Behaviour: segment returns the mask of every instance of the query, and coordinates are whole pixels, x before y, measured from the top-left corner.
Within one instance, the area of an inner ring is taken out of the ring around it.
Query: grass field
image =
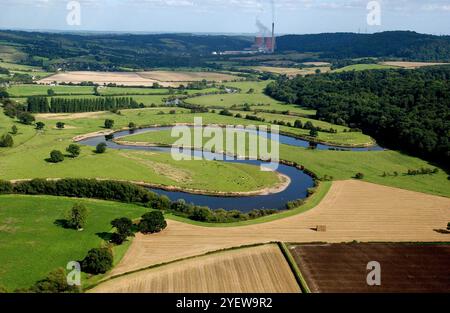
[[[303,68],[276,67],[272,66],[250,66],[244,68],[248,69],[252,69],[261,72],[266,72],[275,74],[291,76],[291,77],[299,75],[303,75],[314,74],[316,73],[316,70],[320,70],[321,73],[325,73],[330,71],[330,67],[328,66],[322,66]]]
[[[69,95],[94,95],[94,88],[87,86],[54,86],[32,85],[12,85],[11,87],[7,88],[7,92],[13,97],[43,96],[47,96],[47,91],[50,89],[54,91],[56,95],[60,94]]]
[[[275,220],[276,216],[270,216],[268,222],[256,224],[258,220],[239,224],[248,226],[234,227],[230,225],[211,225],[215,227],[202,227],[200,223],[188,224],[172,220],[168,221],[167,231],[155,236],[137,236],[119,265],[112,272],[112,276],[157,264],[221,249],[264,242],[280,241],[285,242],[350,242],[354,240],[365,242],[437,242],[448,241],[448,234],[437,231],[446,228],[450,211],[450,199],[353,180],[333,182],[332,186],[321,202],[312,209],[301,214],[293,211],[292,216]],[[326,225],[326,231],[321,233],[314,230],[319,225]]]
[[[396,67],[394,66],[393,66],[385,64],[354,64],[356,65],[351,65],[341,68],[335,70],[332,72],[340,73],[338,72],[353,71],[373,70],[375,69],[391,69]]]
[[[386,61],[388,62],[383,62],[380,64],[384,65],[396,67],[401,67],[405,68],[412,69],[429,66],[444,65],[450,63],[443,63],[423,62],[413,62],[393,61]]]
[[[102,130],[102,124],[105,117],[115,119],[118,127],[126,127],[129,121],[135,120],[125,116],[103,113],[99,119],[79,119],[70,121],[64,120],[67,124],[67,128],[63,130],[55,129],[55,125],[58,120],[44,120],[47,126],[45,132],[36,132],[29,126],[19,125],[20,129],[35,133],[34,137],[28,138],[27,144],[18,145],[12,149],[0,148],[0,176],[4,179],[49,178],[77,177],[100,178],[106,178],[150,183],[156,186],[195,189],[213,192],[236,192],[257,191],[279,184],[279,177],[274,172],[263,172],[256,166],[218,162],[200,161],[175,161],[170,154],[165,153],[130,151],[109,150],[104,154],[95,154],[92,147],[82,147],[82,155],[75,159],[67,158],[63,163],[53,164],[45,161],[49,156],[50,151],[56,149],[64,152],[66,147],[71,143],[73,137],[90,132]],[[131,111],[135,116],[141,112],[150,111],[154,114],[148,114],[140,119],[148,121],[153,115],[154,123],[164,115],[157,115],[158,110]],[[12,121],[1,114],[3,119],[8,126],[12,125]]]
[[[277,245],[273,244],[261,246],[235,249],[198,257],[143,271],[113,279],[99,285],[90,291],[96,293],[299,293],[300,289],[286,261]]]
[[[24,196],[0,196],[0,262],[2,266],[0,273],[0,285],[4,286],[11,291],[17,288],[29,287],[36,281],[45,277],[48,272],[58,267],[65,267],[69,261],[77,261],[83,259],[89,249],[100,246],[104,240],[100,237],[111,231],[110,221],[116,218],[125,216],[134,219],[139,217],[149,209],[134,205],[94,200],[68,199],[70,198],[43,196]],[[70,209],[74,203],[84,203],[89,210],[88,220],[84,230],[80,232],[64,228],[55,224],[57,220],[64,219],[66,211]],[[116,253],[116,258],[120,257]]]

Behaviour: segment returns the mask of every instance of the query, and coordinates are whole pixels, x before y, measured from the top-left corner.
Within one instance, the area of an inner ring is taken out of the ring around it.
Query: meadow
[[[101,201],[97,200],[77,199],[60,197],[40,196],[2,195],[0,199],[0,262],[2,266],[0,278],[0,285],[5,287],[10,291],[19,288],[29,287],[38,280],[44,278],[50,271],[60,267],[66,267],[68,262],[81,260],[91,248],[99,247],[109,235],[112,230],[110,223],[113,219],[121,217],[128,217],[132,219],[136,219],[149,210],[138,205]],[[65,214],[76,203],[82,203],[89,209],[87,224],[82,232],[64,228],[56,222],[65,218]],[[115,262],[119,262],[125,251],[121,249],[115,249]]]

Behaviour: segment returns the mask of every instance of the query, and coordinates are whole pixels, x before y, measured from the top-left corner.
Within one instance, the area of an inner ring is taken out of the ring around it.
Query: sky
[[[76,1],[62,0],[0,0],[0,29],[84,31],[147,32],[237,33],[258,33],[257,20],[269,28],[274,14],[277,34],[303,34],[329,32],[366,32],[370,33],[391,30],[408,30],[439,35],[450,35],[450,0],[381,0],[377,1],[363,0],[274,0],[274,10],[270,0],[80,0]],[[368,13],[371,19],[368,24]]]

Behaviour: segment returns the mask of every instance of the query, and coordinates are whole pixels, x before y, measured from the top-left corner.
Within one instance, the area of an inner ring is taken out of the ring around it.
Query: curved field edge
[[[239,246],[213,251],[203,254],[154,265],[146,268],[109,277],[88,288],[87,292],[109,292],[113,291],[152,292],[161,292],[161,288],[169,292],[191,292],[281,292],[300,292],[301,289],[286,258],[277,242],[273,242]],[[195,267],[196,271],[190,274],[200,279],[212,279],[212,281],[205,281],[200,287],[192,284],[193,279],[186,277],[183,273]],[[258,276],[257,282],[253,280],[252,270],[241,272],[244,267],[252,267],[257,266],[262,277]],[[171,276],[164,276],[168,272],[173,274],[177,273],[181,276],[177,279],[177,286],[170,285]],[[150,283],[158,278],[158,285],[154,286]],[[211,276],[210,270],[214,269],[215,275]],[[223,261],[228,265],[225,270]],[[281,275],[285,279],[279,279]]]

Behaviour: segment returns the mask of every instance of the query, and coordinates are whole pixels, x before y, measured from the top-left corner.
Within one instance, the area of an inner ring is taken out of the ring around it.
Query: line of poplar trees
[[[53,97],[49,102],[47,97],[29,97],[27,100],[27,108],[28,112],[37,113],[67,113],[88,112],[103,111],[117,109],[138,108],[139,104],[131,97],[109,97],[87,98],[69,98]]]

